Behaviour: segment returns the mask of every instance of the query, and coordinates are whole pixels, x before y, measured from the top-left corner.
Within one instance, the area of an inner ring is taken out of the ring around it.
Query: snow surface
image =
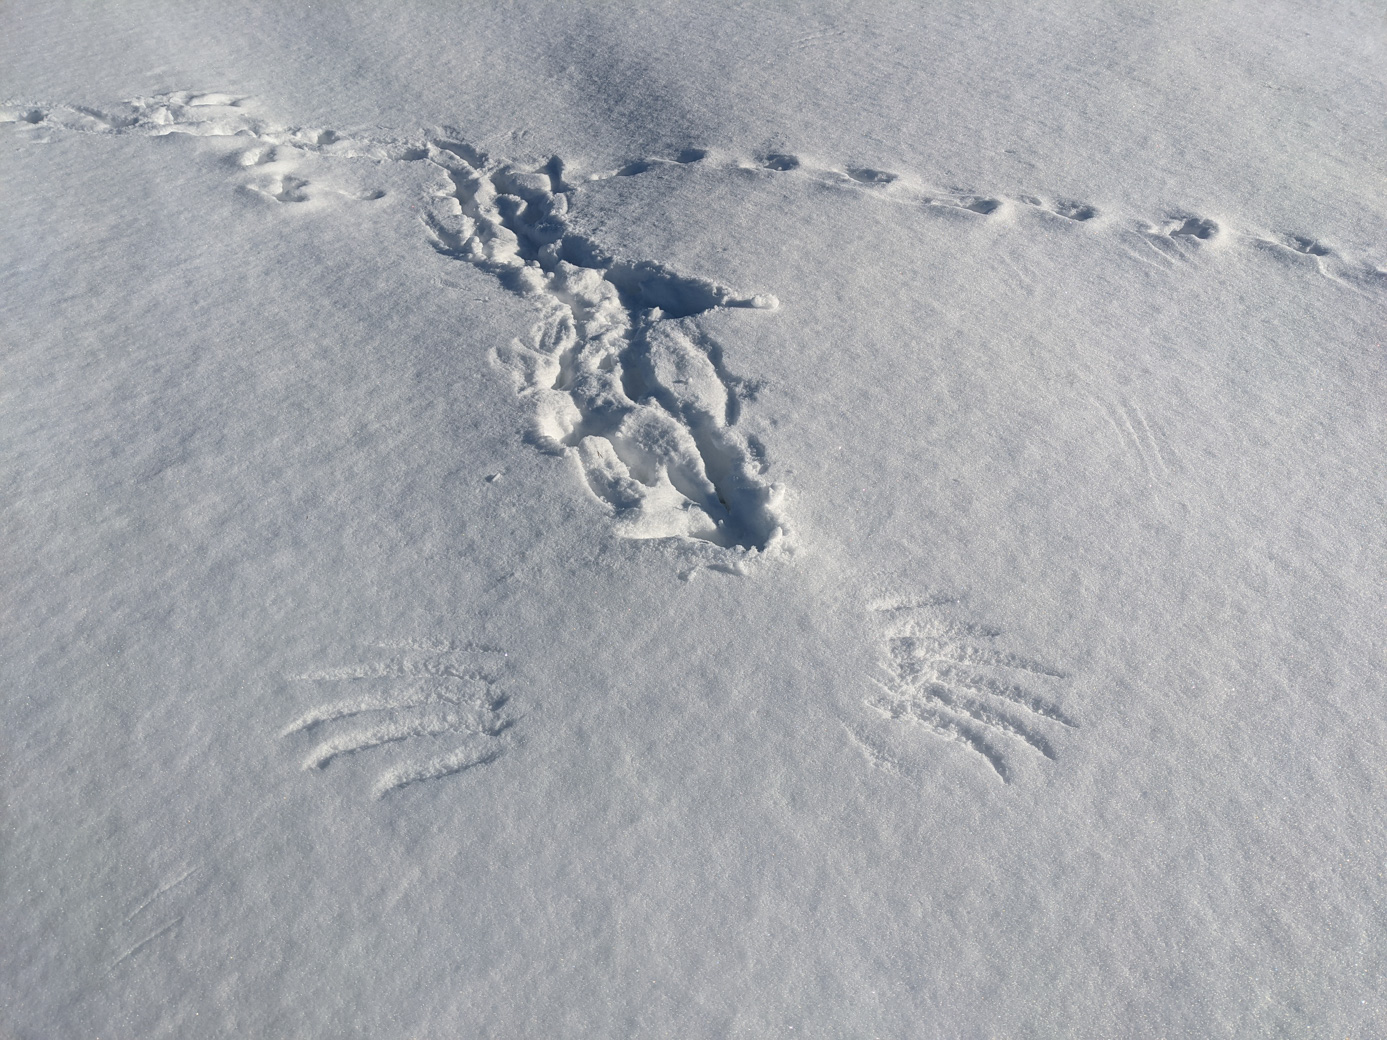
[[[0,744],[0,1036],[785,1036],[1387,1036],[1387,827],[1384,823],[1384,323],[1387,301],[1387,16],[1374,4],[543,4],[45,4],[0,12],[0,270],[4,736]]]

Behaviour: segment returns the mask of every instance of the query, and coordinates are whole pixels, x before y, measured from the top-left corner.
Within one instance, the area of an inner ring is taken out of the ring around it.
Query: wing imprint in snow
[[[1078,729],[1078,724],[1043,691],[1066,677],[1053,666],[995,647],[1000,632],[985,626],[949,618],[942,609],[947,599],[882,601],[871,608],[881,625],[881,674],[872,678],[875,691],[864,703],[882,717],[912,726],[961,745],[985,760],[1003,782],[1010,782],[1009,749],[1018,745],[1051,760],[1058,758],[1054,739],[1066,729]]]
[[[471,646],[433,646],[414,643],[385,648],[401,651],[376,661],[304,674],[296,679],[333,689],[334,696],[303,711],[281,730],[281,738],[311,737],[312,742],[301,764],[304,770],[324,770],[336,760],[361,753],[376,752],[386,761],[372,789],[378,798],[411,784],[447,777],[496,760],[507,747],[508,732],[517,719],[506,711],[509,696],[500,689],[506,654],[496,648]]]

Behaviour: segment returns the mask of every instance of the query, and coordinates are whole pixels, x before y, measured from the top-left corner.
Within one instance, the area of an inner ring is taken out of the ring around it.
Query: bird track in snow
[[[785,151],[738,158],[691,147],[668,157],[644,157],[575,179],[558,156],[532,168],[488,156],[455,132],[359,135],[329,129],[276,126],[254,117],[247,98],[224,94],[181,92],[133,99],[105,110],[80,105],[0,105],[0,121],[20,129],[142,136],[176,134],[246,138],[247,146],[235,158],[243,188],[277,204],[303,204],[334,194],[362,201],[378,200],[385,192],[320,189],[299,174],[294,156],[430,163],[444,176],[423,217],[427,240],[439,253],[486,270],[508,288],[534,301],[541,315],[528,335],[493,353],[513,373],[530,418],[529,439],[542,450],[573,459],[593,493],[609,510],[619,535],[636,538],[679,538],[711,543],[743,556],[776,552],[792,544],[780,486],[768,478],[763,447],[736,428],[744,386],[723,366],[721,348],[701,328],[696,317],[717,308],[774,309],[778,301],[768,294],[741,294],[708,279],[684,276],[656,262],[620,259],[569,226],[568,215],[584,184],[680,168],[797,178],[964,220],[1032,218],[1078,228],[1103,228],[1134,244],[1127,254],[1148,263],[1170,265],[1239,241],[1359,292],[1387,289],[1387,268],[1347,257],[1319,239],[1293,232],[1239,233],[1211,217],[1171,210],[1153,219],[1120,219],[1078,199],[990,195],[959,187],[933,189],[913,177],[871,167],[817,165]]]
[[[889,201],[981,216],[1031,212],[1040,217],[1107,227],[1149,240],[1149,246],[1169,259],[1188,255],[1200,245],[1221,245],[1233,238],[1282,255],[1284,259],[1307,258],[1306,266],[1331,279],[1363,288],[1387,289],[1387,270],[1381,264],[1354,260],[1315,236],[1287,230],[1239,232],[1211,217],[1182,210],[1165,211],[1154,218],[1116,218],[1088,202],[1060,197],[1043,198],[1034,194],[988,195],[965,188],[932,189],[909,175],[867,167],[816,164],[789,152],[768,152],[744,157],[687,147],[672,155],[635,158],[609,170],[589,173],[564,189],[570,199],[582,184],[683,166],[794,175],[822,183],[870,191]],[[255,142],[242,153],[241,164],[250,167],[283,164],[294,151],[332,157],[365,158],[381,162],[425,160],[440,135],[387,131],[376,136],[315,128],[275,126],[252,115],[249,97],[215,93],[176,92],[127,100],[105,110],[88,106],[29,104],[12,101],[0,104],[0,123],[28,129],[153,136],[176,133],[198,136],[241,136]],[[303,181],[295,191],[257,189],[278,201],[307,201],[312,195]],[[521,174],[528,172],[467,146],[462,156]],[[271,184],[286,173],[271,170]],[[366,192],[361,198],[380,198],[380,192]]]
[[[500,687],[507,654],[497,648],[469,645],[407,643],[381,647],[397,652],[362,664],[316,671],[295,677],[300,682],[329,685],[342,694],[299,713],[279,734],[287,740],[308,734],[314,741],[301,763],[304,771],[323,771],[339,758],[379,750],[387,760],[372,789],[378,798],[413,784],[452,776],[496,760],[505,750],[516,717],[505,711],[510,697]]]
[[[983,759],[1004,783],[1012,780],[1007,747],[1019,745],[1054,761],[1057,757],[1054,737],[1079,725],[1044,692],[1046,686],[1067,677],[1055,667],[995,647],[999,630],[949,617],[943,612],[952,599],[897,599],[877,603],[870,608],[879,627],[882,675],[872,678],[876,690],[864,703],[883,718],[921,728],[932,735],[957,743]],[[875,765],[893,772],[901,767],[887,753],[850,731],[854,740]]]
[[[1179,209],[1167,210],[1154,217],[1120,217],[1102,211],[1095,205],[1075,199],[1021,194],[1011,196],[980,193],[966,187],[933,188],[908,175],[868,167],[819,165],[788,152],[769,152],[753,157],[713,157],[709,151],[694,149],[702,166],[714,165],[723,170],[797,176],[823,185],[872,192],[883,201],[926,209],[947,216],[999,217],[1030,214],[1042,219],[1111,230],[1171,263],[1192,258],[1202,249],[1217,248],[1236,242],[1271,252],[1284,261],[1298,264],[1354,291],[1387,290],[1387,267],[1359,258],[1352,258],[1315,237],[1284,231],[1236,231],[1225,222]],[[616,169],[588,175],[589,182],[690,165],[690,160],[682,157],[650,157],[631,161]]]

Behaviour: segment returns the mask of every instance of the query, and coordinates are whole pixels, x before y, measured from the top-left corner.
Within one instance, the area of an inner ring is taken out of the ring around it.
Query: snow
[[[1380,10],[1357,4],[1088,5],[547,5],[505,5],[47,5],[0,15],[3,598],[0,1034],[26,1036],[851,1036],[1376,1035],[1386,1032],[1383,894],[1384,309],[1387,305],[1387,70]]]

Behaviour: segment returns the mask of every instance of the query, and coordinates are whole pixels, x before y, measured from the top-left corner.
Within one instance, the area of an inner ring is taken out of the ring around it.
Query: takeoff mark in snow
[[[300,681],[327,685],[342,694],[302,713],[282,730],[281,737],[289,738],[308,733],[315,741],[302,761],[303,770],[325,770],[338,758],[378,750],[389,753],[388,763],[378,775],[373,790],[378,798],[411,784],[448,777],[496,760],[505,751],[507,735],[516,720],[504,710],[510,698],[499,687],[505,652],[490,647],[405,645],[394,655],[365,664],[321,671],[297,677]]]
[[[872,607],[882,625],[882,676],[873,680],[878,689],[865,703],[884,718],[922,728],[931,734],[962,745],[985,760],[1004,783],[1011,780],[1006,748],[1019,745],[1054,761],[1057,756],[1053,736],[1079,726],[1037,688],[1066,677],[1052,667],[1000,649],[992,645],[1001,632],[978,624],[950,619],[943,614],[944,601],[894,601]],[[873,761],[890,761],[878,752]]]
[[[738,381],[723,368],[721,347],[702,332],[695,317],[717,308],[773,309],[778,303],[770,296],[743,297],[709,280],[683,276],[654,262],[618,260],[591,240],[570,230],[566,220],[573,192],[558,158],[533,171],[489,159],[458,139],[440,138],[428,142],[428,159],[446,171],[452,188],[425,219],[432,244],[443,255],[462,259],[496,276],[508,288],[535,300],[542,315],[528,336],[496,354],[511,370],[531,414],[530,440],[545,451],[574,458],[594,495],[611,509],[619,534],[634,538],[690,537],[727,548],[756,551],[775,548],[787,530],[779,509],[781,490],[764,479],[756,445],[735,429],[739,414]]]

